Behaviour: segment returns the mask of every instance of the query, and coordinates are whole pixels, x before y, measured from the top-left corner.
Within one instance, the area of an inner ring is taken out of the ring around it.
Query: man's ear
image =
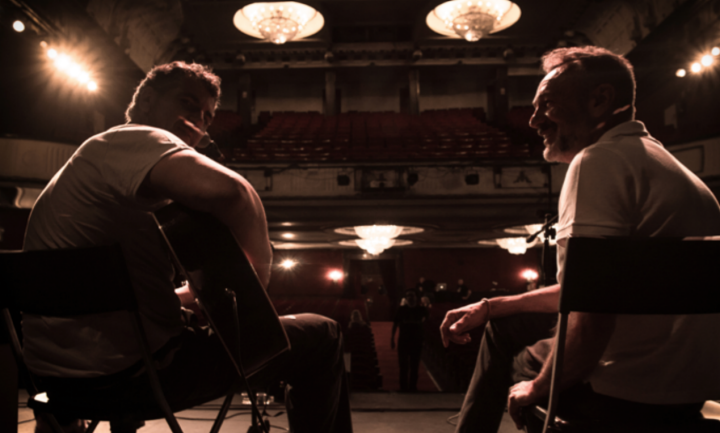
[[[141,118],[145,118],[150,112],[154,102],[158,96],[158,92],[154,89],[148,86],[146,87],[138,94],[136,102],[137,112]]]
[[[616,94],[615,88],[610,84],[601,84],[594,89],[591,93],[589,101],[589,111],[593,118],[600,118],[612,113],[612,108],[614,105]]]

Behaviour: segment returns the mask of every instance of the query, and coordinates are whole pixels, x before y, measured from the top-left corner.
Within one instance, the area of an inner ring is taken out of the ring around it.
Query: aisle
[[[380,372],[383,378],[383,389],[389,391],[399,391],[399,369],[397,355],[397,351],[391,349],[390,343],[390,339],[392,328],[392,322],[371,322],[372,329],[377,353]],[[421,362],[419,373],[419,377],[417,387],[418,391],[425,392],[435,392],[439,391],[427,372],[424,365]]]

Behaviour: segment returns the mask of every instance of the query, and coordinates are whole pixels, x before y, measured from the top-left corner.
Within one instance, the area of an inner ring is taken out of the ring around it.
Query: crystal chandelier
[[[391,225],[367,225],[363,226],[347,227],[335,229],[337,233],[352,235],[357,235],[361,239],[356,239],[344,241],[340,241],[340,245],[354,246],[358,246],[372,255],[377,255],[394,246],[408,245],[412,243],[410,240],[396,239],[397,236],[418,233],[423,231],[423,228]]]
[[[279,45],[292,40],[298,40],[316,33],[323,27],[324,21],[323,16],[312,7],[296,2],[271,2],[269,3],[252,3],[237,11],[233,20],[235,25],[241,32]]]
[[[497,32],[513,25],[520,17],[520,8],[513,2],[506,0],[453,0],[441,4],[431,11],[426,18],[426,23],[433,31],[447,36],[464,39],[470,42],[475,42],[491,33]]]
[[[495,239],[500,247],[507,250],[510,254],[521,255],[526,253],[527,248],[533,246],[526,243],[526,238],[522,237],[515,238],[503,238]]]

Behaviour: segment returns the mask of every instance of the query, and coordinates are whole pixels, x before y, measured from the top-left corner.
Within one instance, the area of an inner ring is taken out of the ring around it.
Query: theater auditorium
[[[720,0],[430,0],[303,0],[299,2],[217,0],[0,0],[0,308],[0,431],[24,433],[266,431],[405,432],[532,431],[548,401],[551,364],[558,356],[555,326],[571,238],[695,238],[687,263],[703,263],[720,235],[720,121]],[[575,382],[559,382],[559,416],[569,415],[582,431],[720,432],[720,378],[705,370],[720,356],[710,343],[720,330],[714,327],[716,280],[687,279],[688,269],[648,264],[651,256],[626,254],[627,270],[585,271],[585,280],[626,279],[640,287],[652,278],[645,272],[666,271],[680,283],[656,296],[667,299],[705,299],[657,321],[631,325],[615,310],[569,314],[564,372]],[[544,315],[547,346],[528,341],[503,353],[504,322],[518,313]],[[629,408],[616,417],[570,414],[567,394],[580,387]],[[491,428],[479,428],[492,398],[479,395],[485,379],[501,389]],[[216,347],[192,349],[184,335],[202,328]],[[116,248],[119,278],[90,247]],[[104,295],[109,285],[131,293],[126,307]],[[597,250],[582,257],[591,264],[624,254]],[[167,373],[185,352],[193,352],[179,377]],[[177,384],[217,365],[217,372],[186,387]],[[517,364],[524,359],[538,364],[529,378]],[[615,75],[628,73],[623,58],[630,63],[631,90]],[[507,364],[501,373],[491,369],[491,356]],[[627,140],[638,151],[629,156],[618,150]],[[579,356],[595,356],[576,374]],[[463,316],[473,327],[450,327]],[[548,53],[565,53],[554,64]],[[642,430],[635,424],[669,428]],[[652,307],[654,295],[640,303]]]

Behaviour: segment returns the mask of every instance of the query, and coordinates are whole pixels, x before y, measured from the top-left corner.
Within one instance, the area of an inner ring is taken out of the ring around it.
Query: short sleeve
[[[611,149],[592,146],[581,151],[571,163],[561,193],[559,207],[558,240],[574,236],[596,237],[601,236],[626,236],[630,234],[633,226],[634,217],[635,187],[633,174],[627,161]]]
[[[126,127],[118,130],[107,138],[106,153],[103,161],[101,174],[109,186],[120,196],[133,200],[137,200],[136,194],[140,186],[149,172],[159,160],[170,154],[180,151],[192,149],[174,135],[166,131],[149,127]]]

